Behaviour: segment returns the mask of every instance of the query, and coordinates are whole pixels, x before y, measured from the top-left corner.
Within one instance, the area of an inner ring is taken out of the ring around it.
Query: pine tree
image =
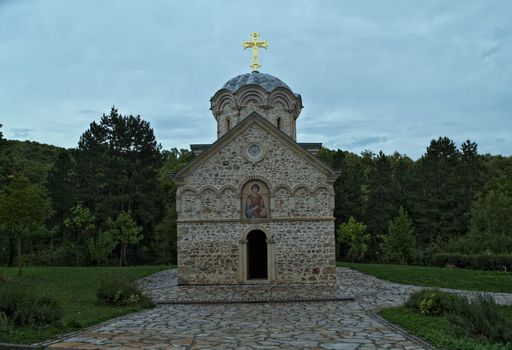
[[[162,160],[160,150],[161,146],[157,144],[153,130],[148,123],[137,116],[123,116],[113,107],[109,115],[103,115],[99,123],[93,122],[88,130],[81,136],[76,154],[77,169],[79,188],[78,200],[93,211],[99,224],[105,223],[109,217],[116,217],[123,211],[131,212],[136,222],[143,227],[144,232],[145,246],[149,244],[156,225],[163,216],[164,206],[158,175]]]
[[[369,173],[367,185],[368,197],[365,210],[364,220],[371,236],[370,249],[374,254],[378,254],[377,249],[379,241],[379,237],[385,234],[387,229],[387,225],[389,221],[394,215],[398,209],[399,203],[399,196],[398,187],[393,177],[393,171],[391,163],[386,155],[381,151],[376,158],[373,158],[372,167]]]
[[[482,189],[484,182],[484,173],[482,157],[478,153],[478,147],[476,143],[468,140],[461,145],[461,179],[462,191],[463,191],[460,202],[461,227],[459,232],[464,233],[469,231],[470,212],[472,203],[477,193]]]
[[[462,221],[459,204],[463,193],[460,178],[460,153],[452,140],[445,137],[432,141],[426,152],[418,162],[415,167],[416,184],[414,193],[413,206],[413,216],[416,229],[418,244],[423,248],[432,247],[441,242],[462,233]]]
[[[69,216],[71,208],[76,204],[76,192],[77,188],[76,177],[76,166],[68,150],[62,150],[59,154],[53,166],[50,170],[48,175],[47,184],[49,195],[51,199],[54,212],[52,223],[52,226],[56,226],[59,235],[63,240],[64,236],[64,221],[67,216]]]

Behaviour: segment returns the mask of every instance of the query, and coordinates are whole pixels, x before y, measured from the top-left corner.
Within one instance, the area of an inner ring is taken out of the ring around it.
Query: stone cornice
[[[250,220],[230,219],[178,219],[176,223],[234,223],[234,222],[242,224],[260,224],[278,222],[288,222],[301,221],[299,222],[308,221],[333,221],[336,219],[333,217],[274,217],[267,220],[256,220],[258,221]]]

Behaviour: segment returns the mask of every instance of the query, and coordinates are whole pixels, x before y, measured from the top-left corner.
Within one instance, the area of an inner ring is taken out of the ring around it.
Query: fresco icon
[[[246,219],[265,219],[269,218],[269,192],[266,185],[260,181],[251,181],[245,185],[242,194],[243,209],[243,213]]]

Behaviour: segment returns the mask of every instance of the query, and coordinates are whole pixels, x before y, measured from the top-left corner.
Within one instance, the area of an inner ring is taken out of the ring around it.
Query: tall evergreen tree
[[[363,216],[363,185],[365,181],[365,172],[361,157],[346,151],[339,150],[335,151],[323,149],[319,152],[319,157],[333,169],[339,171],[340,175],[334,184],[335,202],[334,216],[336,221],[336,227],[347,221],[351,216],[358,220],[362,220]]]
[[[172,175],[183,168],[193,157],[192,152],[184,149],[179,150],[174,148],[169,151],[162,152],[164,160],[163,165],[160,171],[160,180],[163,192],[165,193],[165,214],[163,219],[157,226],[152,240],[151,249],[153,255],[156,263],[174,264],[177,263],[177,227],[176,222],[177,218],[176,209],[176,185],[172,179]]]
[[[393,155],[388,157],[391,163],[393,171],[393,182],[396,187],[395,197],[396,202],[403,206],[405,210],[409,211],[412,205],[411,204],[415,186],[414,169],[414,162],[412,159],[405,155],[395,152]]]
[[[387,231],[388,222],[393,218],[398,210],[399,205],[399,189],[394,179],[392,166],[387,156],[381,151],[375,159],[374,157],[373,165],[369,173],[367,184],[368,198],[366,204],[365,217],[364,221],[367,226],[367,231],[371,234],[370,249],[375,254],[378,246],[379,237],[384,235]]]
[[[77,170],[79,188],[78,195],[78,200],[93,211],[100,224],[105,223],[108,217],[116,217],[123,211],[131,212],[138,225],[142,226],[144,231],[144,245],[148,245],[157,222],[161,219],[163,212],[163,200],[158,179],[158,173],[162,162],[160,150],[160,145],[156,142],[153,130],[148,122],[143,120],[138,116],[123,116],[113,107],[109,115],[103,115],[99,123],[93,122],[88,130],[81,136],[76,154]]]
[[[56,226],[60,238],[64,238],[64,230],[63,226],[65,218],[69,215],[71,209],[76,203],[76,191],[77,187],[76,178],[76,166],[69,150],[62,150],[59,154],[53,166],[50,170],[48,175],[47,184],[49,195],[51,199],[54,212],[53,219],[51,223],[52,226]]]
[[[462,232],[460,205],[459,205],[462,195],[462,188],[460,178],[460,154],[454,142],[445,136],[436,140],[432,140],[426,152],[416,164],[415,171],[417,182],[414,198],[413,216],[416,230],[418,244],[423,247],[433,246]]]
[[[484,183],[484,174],[482,157],[478,153],[478,147],[476,143],[468,140],[461,145],[461,178],[462,194],[460,202],[461,224],[460,232],[464,233],[468,232],[469,228],[470,212],[472,203],[477,193],[481,190]]]

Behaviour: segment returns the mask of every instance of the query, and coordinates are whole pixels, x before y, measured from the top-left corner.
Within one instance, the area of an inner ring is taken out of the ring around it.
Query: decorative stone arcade
[[[204,284],[311,284],[335,284],[334,198],[333,183],[338,175],[316,157],[321,143],[296,143],[296,121],[302,108],[301,96],[293,92],[288,85],[272,75],[255,71],[237,76],[227,82],[211,99],[211,109],[217,123],[217,141],[212,144],[191,145],[195,158],[174,177],[177,185],[178,281],[181,285]]]

